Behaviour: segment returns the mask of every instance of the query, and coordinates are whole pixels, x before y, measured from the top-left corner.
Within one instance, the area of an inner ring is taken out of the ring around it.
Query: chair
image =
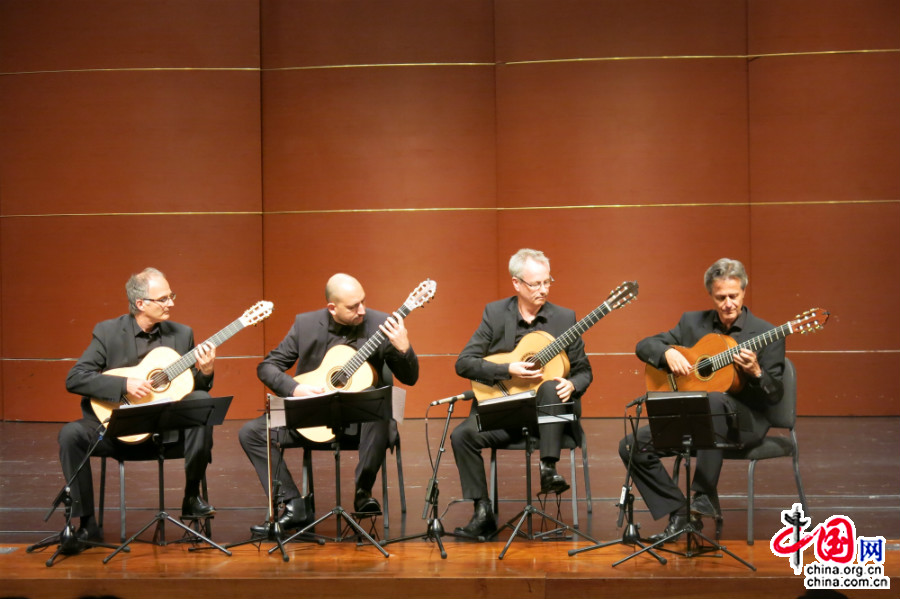
[[[402,514],[406,513],[406,500],[402,465],[401,444],[396,421],[392,419],[390,427],[390,435],[388,443],[388,451],[396,455],[399,489]],[[331,443],[324,443],[313,446],[304,446],[303,451],[303,469],[302,494],[314,493],[313,471],[312,464],[312,451],[333,451]],[[387,455],[381,467],[382,495],[382,514],[384,529],[389,528],[389,505]],[[344,436],[340,447],[340,451],[358,451],[360,438],[357,428],[357,433]]]
[[[754,479],[756,463],[762,460],[785,457],[792,457],[794,476],[799,497],[805,513],[810,515],[799,468],[799,449],[795,430],[796,418],[797,392],[796,369],[791,361],[785,357],[785,368],[783,376],[784,393],[780,403],[767,407],[765,414],[772,428],[787,429],[788,436],[768,434],[759,445],[739,450],[725,450],[723,458],[727,460],[748,460],[747,525],[747,545],[754,545]],[[674,465],[676,474],[680,465],[680,456],[678,456]]]
[[[573,512],[573,526],[577,528],[579,524],[577,502],[578,502],[577,491],[575,449],[580,447],[582,458],[582,469],[584,478],[587,507],[587,512],[592,514],[592,498],[590,480],[588,456],[587,439],[581,426],[580,418],[576,418],[572,426],[577,426],[581,441],[581,445],[577,444],[574,437],[567,433],[562,436],[562,447],[569,450],[571,470],[570,477],[572,514]],[[499,514],[497,455],[497,450],[509,450],[526,451],[525,439],[504,446],[491,449],[490,468],[490,477],[491,483],[490,496],[495,514]]]
[[[166,448],[162,456],[149,457],[141,459],[134,459],[130,458],[117,460],[119,468],[119,494],[120,526],[120,538],[123,543],[126,539],[126,510],[125,487],[125,461],[157,461],[158,467],[158,511],[165,511],[165,502],[164,463],[166,459],[184,459],[182,443],[175,444],[165,444]],[[107,457],[101,457],[101,464],[98,515],[98,525],[102,530],[104,521]],[[205,475],[202,480],[201,492],[204,500],[208,499],[208,493],[207,480]],[[203,525],[206,537],[211,537],[211,524],[208,517]],[[157,544],[165,545],[164,528],[160,528],[160,537]]]

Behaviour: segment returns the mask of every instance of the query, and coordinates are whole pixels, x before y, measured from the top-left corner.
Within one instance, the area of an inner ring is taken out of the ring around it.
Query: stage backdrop
[[[78,401],[63,388],[66,373],[89,342],[93,324],[127,311],[123,285],[130,274],[150,265],[163,269],[178,296],[173,318],[193,326],[198,341],[212,335],[261,298],[275,302],[275,312],[264,324],[238,334],[219,349],[214,392],[236,396],[229,417],[250,418],[263,407],[264,390],[254,374],[257,363],[282,339],[297,312],[324,307],[324,281],[336,271],[350,272],[363,282],[370,307],[391,311],[426,277],[438,282],[436,299],[406,321],[421,364],[421,380],[408,393],[406,417],[422,417],[429,402],[469,388],[454,372],[455,357],[478,324],[485,303],[513,292],[505,262],[520,247],[540,248],[550,257],[555,280],[550,299],[586,315],[625,279],[639,281],[638,301],[605,317],[584,336],[596,378],[583,403],[586,416],[619,416],[626,402],[643,392],[643,367],[632,353],[639,338],[670,328],[684,310],[707,308],[702,271],[723,255],[742,259],[751,273],[747,304],[776,325],[813,306],[832,312],[824,331],[787,339],[788,354],[798,367],[801,415],[900,415],[898,388],[885,374],[900,371],[900,237],[900,4],[893,0],[688,1],[654,0],[329,0],[129,0],[6,0],[0,4],[0,418],[66,421],[78,417]]]

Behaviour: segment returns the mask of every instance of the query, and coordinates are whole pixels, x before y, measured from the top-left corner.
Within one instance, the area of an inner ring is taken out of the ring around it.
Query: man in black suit
[[[172,348],[180,355],[195,351],[196,366],[191,369],[194,381],[194,391],[180,399],[208,398],[213,383],[215,348],[212,344],[204,344],[195,348],[192,330],[187,326],[169,321],[175,298],[163,273],[153,268],[147,268],[129,279],[126,285],[130,313],[117,318],[101,322],[95,326],[90,344],[68,374],[66,385],[68,391],[81,396],[82,419],[64,425],[59,434],[60,460],[65,478],[69,480],[98,436],[101,424],[91,407],[90,398],[119,402],[127,394],[139,399],[147,397],[154,389],[146,379],[102,374],[109,369],[137,366],[152,349],[162,346]],[[212,440],[212,427],[195,427],[184,431],[178,440],[184,445],[185,467],[185,491],[182,506],[182,517],[208,517],[216,510],[200,497],[200,485],[211,458]],[[95,520],[91,468],[88,462],[71,485],[72,517],[80,517],[79,539],[100,540],[102,533]],[[148,441],[132,445],[104,436],[92,455],[129,459],[151,459],[158,454],[155,445]]]
[[[364,288],[353,276],[339,273],[332,276],[326,284],[325,295],[327,304],[324,309],[298,314],[292,327],[283,340],[259,365],[257,371],[259,379],[278,396],[295,397],[325,393],[325,384],[301,384],[285,372],[296,364],[294,376],[317,370],[328,351],[339,344],[359,349],[380,330],[387,338],[367,360],[375,374],[376,386],[385,385],[382,375],[385,364],[397,379],[407,385],[414,385],[418,379],[418,358],[413,350],[402,318],[366,308]],[[356,512],[381,512],[379,504],[371,495],[371,490],[383,462],[390,436],[390,421],[376,421],[361,424],[354,508]],[[273,480],[279,483],[286,508],[277,521],[282,530],[301,528],[314,521],[314,515],[306,513],[300,493],[279,451],[272,451],[271,469]],[[268,454],[265,415],[244,424],[239,435],[241,445],[254,467],[264,489],[268,492]],[[313,444],[293,429],[279,428],[271,430],[272,442],[282,448],[297,447]],[[265,525],[250,527],[254,534],[266,534]]]
[[[456,364],[457,375],[489,385],[515,377],[538,384],[543,378],[542,370],[527,361],[497,364],[484,358],[495,354],[512,352],[525,334],[543,330],[556,338],[576,323],[574,311],[549,303],[547,299],[552,281],[549,261],[541,251],[522,248],[510,258],[509,270],[516,295],[489,303],[484,310],[482,321],[458,357]],[[488,496],[482,449],[506,445],[522,436],[521,430],[516,429],[479,432],[476,418],[477,405],[473,404],[470,414],[452,433],[451,442],[461,481],[463,496],[474,501],[474,513],[470,523],[453,531],[458,535],[474,538],[489,536],[496,532],[497,525]],[[543,382],[537,389],[537,402],[544,413],[555,414],[564,412],[560,403],[572,402],[575,414],[580,416],[580,399],[592,381],[591,367],[584,350],[584,344],[579,336],[565,351],[571,366],[568,378],[556,378]],[[541,493],[562,493],[570,487],[556,470],[565,424],[555,423],[541,425],[539,444]]]
[[[704,281],[714,309],[684,313],[674,329],[644,339],[637,344],[636,351],[638,358],[654,367],[682,376],[690,374],[692,365],[674,346],[691,347],[707,334],[714,333],[731,336],[738,344],[775,328],[770,324],[755,316],[743,305],[748,278],[743,263],[723,257],[708,268]],[[722,449],[698,449],[692,484],[694,495],[690,515],[685,512],[685,496],[664,468],[653,446],[649,426],[637,430],[637,444],[632,467],[632,476],[654,519],[669,515],[669,522],[664,532],[650,537],[654,542],[687,528],[702,528],[701,516],[717,517],[719,512],[716,487],[723,460]],[[779,402],[782,397],[785,348],[784,341],[780,340],[767,345],[757,353],[744,348],[734,355],[734,364],[744,381],[744,387],[734,394],[715,392],[708,393],[716,436],[722,440],[734,440],[746,446],[758,445],[770,426],[762,413],[766,406]],[[634,438],[631,434],[620,442],[619,454],[627,466]]]

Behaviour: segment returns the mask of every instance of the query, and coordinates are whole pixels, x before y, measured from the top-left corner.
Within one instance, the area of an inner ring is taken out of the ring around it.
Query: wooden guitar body
[[[708,359],[737,345],[736,341],[729,336],[711,333],[701,338],[693,347],[672,346],[684,356],[695,368],[689,375],[683,376],[673,375],[665,370],[659,369],[647,364],[645,370],[645,381],[648,391],[703,391],[734,392],[741,389],[743,382],[736,367],[732,364],[718,370],[712,370],[696,367],[701,360]]]
[[[340,374],[343,367],[357,354],[357,350],[349,346],[343,345],[337,345],[328,350],[320,366],[315,370],[292,377],[296,382],[325,388],[326,392],[331,392],[339,389],[345,391],[356,392],[364,390],[373,386],[375,382],[375,371],[368,362],[364,362],[362,366],[353,373],[348,380],[342,383]],[[332,441],[335,436],[332,429],[323,426],[297,429],[299,433],[311,441],[319,443],[326,443]]]
[[[153,385],[153,376],[181,357],[174,349],[167,347],[157,347],[147,354],[137,366],[119,368],[108,370],[103,375],[142,379],[150,381]],[[172,381],[167,381],[163,384],[154,386],[154,391],[146,397],[140,399],[128,394],[124,395],[128,404],[142,404],[162,400],[178,401],[194,390],[193,374],[189,369],[176,376]],[[102,400],[94,398],[90,401],[95,414],[102,423],[110,417],[112,410],[119,406],[119,402]],[[149,434],[142,434],[117,438],[126,443],[139,443],[149,438]]]
[[[486,385],[473,381],[472,385],[475,396],[478,401],[506,396],[535,389],[544,382],[559,377],[564,378],[568,375],[570,368],[569,360],[565,352],[560,352],[542,366],[543,370],[541,379],[523,379],[515,377],[508,380],[500,381],[493,385]],[[533,361],[537,353],[554,341],[554,337],[545,331],[535,331],[524,336],[512,352],[497,354],[486,357],[485,360],[498,364],[505,364],[524,361]]]

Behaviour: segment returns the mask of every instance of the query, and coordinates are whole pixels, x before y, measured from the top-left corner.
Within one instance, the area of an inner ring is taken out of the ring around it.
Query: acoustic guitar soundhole
[[[696,365],[696,375],[700,378],[704,380],[711,378],[714,372],[712,361],[708,359],[708,356],[705,356],[699,359]]]
[[[341,369],[336,369],[329,374],[329,379],[332,389],[341,389],[347,386],[349,379],[344,373]]]
[[[163,370],[153,370],[148,377],[148,379],[155,392],[160,392],[166,390],[170,384],[170,380]]]
[[[540,360],[536,354],[532,354],[525,357],[523,361],[527,362],[531,364],[538,369],[542,369],[543,365]]]

